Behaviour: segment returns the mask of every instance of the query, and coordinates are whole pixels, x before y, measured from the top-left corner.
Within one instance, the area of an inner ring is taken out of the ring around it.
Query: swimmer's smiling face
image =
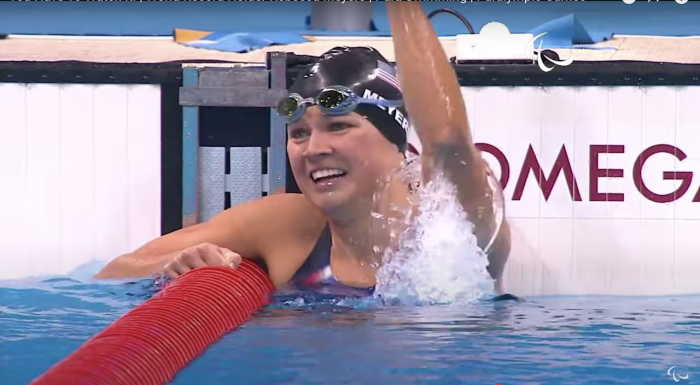
[[[380,182],[395,168],[399,166],[402,158],[394,145],[385,138],[375,126],[362,116],[356,113],[339,116],[324,115],[317,106],[310,106],[300,120],[288,125],[288,140],[287,149],[293,174],[302,193],[328,215],[336,217],[346,217],[371,208],[374,196]]]

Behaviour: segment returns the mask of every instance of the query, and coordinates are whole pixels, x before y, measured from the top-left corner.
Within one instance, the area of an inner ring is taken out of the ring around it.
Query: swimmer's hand
[[[162,274],[174,279],[184,274],[189,271],[200,267],[211,266],[227,266],[233,268],[237,268],[241,262],[241,256],[231,250],[208,243],[204,243],[182,250],[181,252],[175,253],[168,263],[163,268]]]

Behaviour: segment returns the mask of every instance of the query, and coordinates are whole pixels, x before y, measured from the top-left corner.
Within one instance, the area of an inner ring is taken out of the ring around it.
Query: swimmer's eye
[[[328,130],[331,131],[341,131],[348,128],[352,127],[352,124],[345,122],[333,122],[328,125]]]
[[[308,136],[308,131],[302,128],[296,128],[294,129],[290,129],[289,132],[289,137],[292,139],[302,139]]]

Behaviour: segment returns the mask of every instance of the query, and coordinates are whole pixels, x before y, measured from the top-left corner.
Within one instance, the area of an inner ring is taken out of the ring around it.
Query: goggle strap
[[[378,99],[360,98],[357,99],[358,104],[369,104],[377,106],[386,107],[390,107],[397,108],[403,105],[403,100],[394,100]]]

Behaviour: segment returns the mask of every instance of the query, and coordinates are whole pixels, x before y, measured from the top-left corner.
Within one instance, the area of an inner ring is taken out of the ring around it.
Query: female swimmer
[[[346,295],[367,295],[372,293],[377,265],[373,262],[382,259],[376,250],[397,246],[389,236],[390,229],[374,226],[372,212],[377,209],[374,196],[381,191],[385,202],[410,209],[410,188],[398,178],[387,178],[406,164],[407,133],[410,125],[416,129],[422,148],[419,159],[422,183],[432,180],[441,171],[456,188],[457,198],[473,223],[478,244],[488,255],[490,273],[499,287],[510,248],[509,228],[502,214],[493,209],[495,193],[487,165],[473,143],[457,78],[436,35],[419,2],[387,2],[397,65],[400,70],[398,80],[393,66],[373,48],[333,48],[294,83],[287,98],[280,102],[277,112],[288,120],[288,154],[293,174],[303,194],[277,194],[230,208],[209,221],[160,237],[132,253],[117,258],[100,272],[95,278],[114,278],[152,275],[161,272],[174,278],[194,268],[209,265],[238,265],[241,256],[264,262],[277,289],[289,288]]]

